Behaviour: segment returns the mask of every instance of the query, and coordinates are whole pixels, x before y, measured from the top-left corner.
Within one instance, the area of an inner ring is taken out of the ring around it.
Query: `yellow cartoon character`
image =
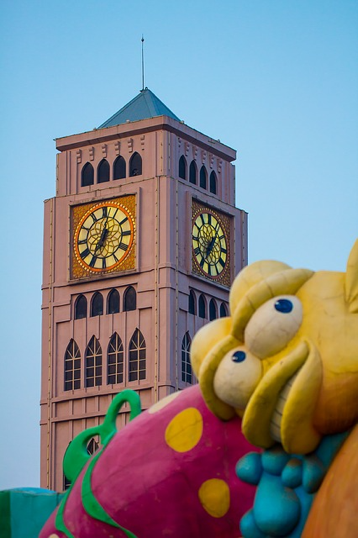
[[[346,431],[357,423],[358,413],[358,240],[349,257],[346,273],[322,271],[314,272],[304,269],[293,269],[283,263],[272,261],[257,262],[245,268],[234,281],[230,295],[231,317],[217,320],[203,327],[194,338],[191,353],[193,367],[208,407],[221,419],[228,420],[236,414],[242,416],[243,434],[252,444],[268,449],[278,441],[288,454],[307,454],[314,450],[325,435]]]

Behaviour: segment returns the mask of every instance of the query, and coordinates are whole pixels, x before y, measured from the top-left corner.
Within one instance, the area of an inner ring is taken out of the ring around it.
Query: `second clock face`
[[[134,237],[134,223],[130,213],[124,206],[119,203],[113,202],[103,202],[94,206],[84,214],[77,227],[74,240],[75,252],[78,262],[85,268],[92,272],[102,272],[111,271],[121,264],[130,252]]]
[[[192,244],[194,256],[197,263],[203,272],[208,276],[212,278],[218,277],[224,270],[226,266],[228,257],[228,240],[222,224],[217,216],[208,211],[201,211],[196,217],[193,223],[192,234]]]

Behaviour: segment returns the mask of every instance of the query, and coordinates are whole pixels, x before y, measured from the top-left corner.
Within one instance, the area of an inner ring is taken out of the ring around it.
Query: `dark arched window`
[[[209,303],[209,320],[211,321],[216,319],[217,317],[217,307],[216,303],[214,299],[211,299]]]
[[[227,312],[227,308],[225,304],[226,303],[221,303],[220,308],[220,318],[227,317],[228,313]]]
[[[108,161],[106,159],[102,159],[102,160],[99,164],[97,170],[97,183],[101,183],[108,182],[110,177],[110,169]]]
[[[136,329],[131,339],[129,346],[129,381],[141,380],[146,378],[146,343],[144,338],[140,330]]]
[[[182,376],[182,381],[188,383],[192,383],[192,369],[190,359],[190,351],[191,339],[189,333],[190,332],[186,332],[183,338],[182,343],[181,351],[182,355],[181,354]]]
[[[112,289],[108,296],[107,301],[107,314],[114,314],[119,312],[119,310],[120,300],[118,291],[116,289]]]
[[[203,165],[200,170],[200,187],[204,189],[207,189],[207,172],[205,166]]]
[[[181,156],[179,162],[179,177],[185,180],[186,178],[186,173],[187,165],[186,160],[184,156]]]
[[[214,194],[217,194],[217,179],[216,175],[214,171],[212,171],[210,175],[210,192]]]
[[[113,180],[122,179],[126,177],[126,163],[125,159],[121,156],[118,156],[114,162],[113,167]]]
[[[107,384],[114,384],[123,382],[123,358],[124,354],[122,341],[118,334],[114,333],[111,338],[108,347],[107,362],[108,366],[107,371]]]
[[[80,351],[77,344],[74,339],[71,339],[66,349],[64,360],[64,391],[79,389],[81,381],[81,358]]]
[[[195,293],[191,290],[190,289],[188,304],[188,309],[190,314],[196,314],[196,298]]]
[[[88,162],[83,166],[81,174],[81,186],[86,186],[93,185],[94,181],[94,170],[92,164]]]
[[[91,314],[90,312],[91,317],[94,317],[99,315],[103,315],[103,298],[101,294],[102,293],[97,292],[93,295],[91,303]]]
[[[102,350],[98,340],[94,335],[90,341],[86,349],[85,360],[85,387],[89,387],[98,386],[102,384]]]
[[[87,300],[85,296],[81,294],[76,300],[75,305],[75,319],[82,319],[87,317]]]
[[[193,160],[190,165],[189,170],[189,182],[193,184],[197,184],[197,167],[195,161]]]
[[[136,152],[132,155],[129,165],[130,171],[130,177],[137,176],[142,174],[142,159],[140,155]]]
[[[199,298],[198,304],[199,306],[199,317],[206,319],[206,304],[204,296],[201,294]]]
[[[135,289],[131,286],[129,286],[125,291],[123,301],[123,310],[126,311],[131,311],[136,309],[136,293]]]

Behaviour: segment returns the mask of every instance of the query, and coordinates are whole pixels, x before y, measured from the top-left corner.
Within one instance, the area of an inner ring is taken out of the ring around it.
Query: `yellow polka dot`
[[[58,538],[60,537],[56,534],[52,534],[48,537],[51,538]]]
[[[187,452],[194,448],[198,443],[202,435],[203,427],[203,420],[199,411],[195,408],[187,408],[174,417],[166,428],[165,437],[166,443],[174,450],[178,452]]]
[[[219,518],[224,516],[230,508],[230,493],[228,485],[224,480],[218,479],[209,479],[202,484],[198,493],[200,501],[204,509],[213,517]]]
[[[159,401],[149,408],[148,413],[153,414],[158,411],[162,409],[172,402],[175,398],[181,394],[181,392],[175,392]]]

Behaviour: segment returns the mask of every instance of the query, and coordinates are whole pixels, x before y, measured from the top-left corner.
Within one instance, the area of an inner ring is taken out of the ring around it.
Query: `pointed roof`
[[[128,121],[132,122],[164,115],[172,118],[180,122],[180,120],[152,91],[147,88],[145,88],[133,99],[106,121],[98,127],[101,128],[109,127],[124,124]]]

